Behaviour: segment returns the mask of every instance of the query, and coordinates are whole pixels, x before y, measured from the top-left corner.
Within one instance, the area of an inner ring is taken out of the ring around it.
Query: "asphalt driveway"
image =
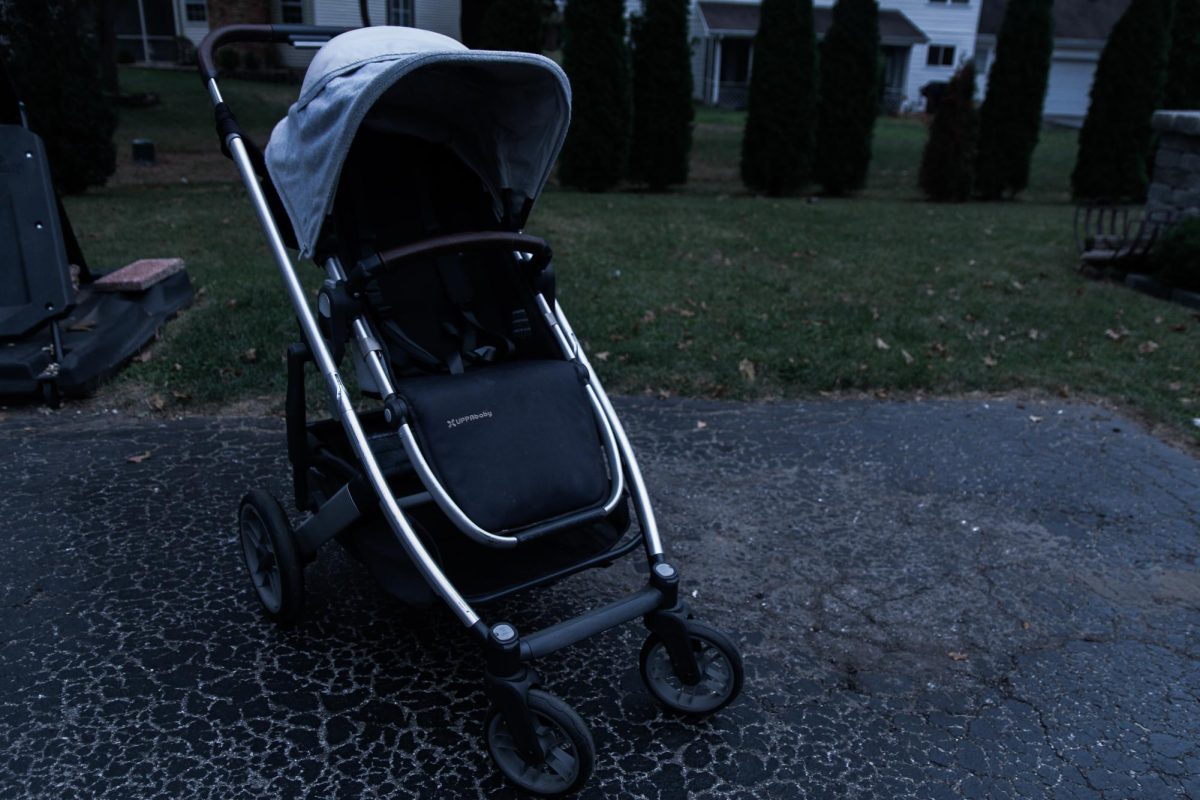
[[[839,798],[1200,798],[1200,462],[1152,438],[1126,419],[1093,406],[971,401],[738,404],[622,399],[616,403],[641,458],[672,557],[701,616],[741,641],[748,679],[742,699],[711,720],[696,725],[662,714],[641,686],[635,659],[643,632],[631,625],[539,662],[546,686],[579,709],[595,735],[599,763],[584,797]],[[286,498],[288,482],[281,421],[197,418],[170,423],[67,412],[46,415],[9,412],[0,431],[0,796],[7,798],[511,797],[481,751],[483,701],[478,653],[447,612],[408,612],[372,586],[363,569],[332,545],[308,571],[309,613],[301,627],[282,633],[260,619],[235,546],[234,516],[241,493],[258,484]],[[532,630],[637,586],[643,579],[634,558],[488,610]]]

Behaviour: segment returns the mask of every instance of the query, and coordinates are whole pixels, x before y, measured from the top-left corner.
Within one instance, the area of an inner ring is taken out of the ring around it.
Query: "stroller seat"
[[[416,435],[433,471],[465,513],[479,526],[496,532],[513,530],[603,504],[610,487],[595,417],[584,387],[585,372],[570,362],[537,360],[500,363],[463,372],[410,378],[399,381],[396,390],[408,405]]]

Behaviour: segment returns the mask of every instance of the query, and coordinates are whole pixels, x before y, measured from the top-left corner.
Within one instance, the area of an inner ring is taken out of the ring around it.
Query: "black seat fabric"
[[[514,530],[600,504],[607,496],[610,486],[594,414],[575,366],[563,361],[523,361],[494,365],[457,374],[403,379],[398,391],[410,406],[415,434],[434,472],[461,509],[480,527],[493,532]]]

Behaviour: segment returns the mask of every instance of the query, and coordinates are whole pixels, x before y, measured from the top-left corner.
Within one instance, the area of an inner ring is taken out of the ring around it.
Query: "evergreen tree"
[[[668,185],[685,183],[688,175],[688,162],[692,141],[693,108],[687,0],[646,0],[644,15],[633,19],[633,136],[630,160],[630,174],[633,179],[646,182],[655,191],[664,190]]]
[[[1014,195],[1026,188],[1032,154],[1038,140],[1053,47],[1053,0],[1008,0],[997,42],[995,61],[988,76],[987,93],[980,111],[981,126],[975,175],[975,189],[983,199],[993,200]]]
[[[962,202],[969,198],[972,186],[978,123],[978,113],[974,106],[975,74],[973,64],[968,61],[956,72],[938,105],[923,154],[919,176],[920,186],[930,200],[942,202]]]
[[[1163,107],[1169,109],[1200,110],[1200,0],[1176,0],[1172,31],[1168,71]]]
[[[543,0],[496,0],[487,9],[482,19],[481,49],[513,51],[541,54],[543,41],[542,26]]]
[[[116,155],[113,139],[117,118],[103,91],[96,39],[87,14],[78,0],[8,0],[0,3],[0,57],[4,57],[19,97],[24,101],[31,128],[44,140],[53,178],[59,192],[78,193],[90,186],[101,185],[115,171]]]
[[[624,0],[578,0],[567,4],[564,14],[564,68],[571,82],[573,97],[573,121],[560,159],[559,178],[562,183],[589,191],[604,191],[616,185],[626,172],[631,132],[631,115],[628,54],[625,42]]]
[[[815,143],[817,60],[811,0],[762,0],[759,29],[755,37],[747,116],[742,146],[741,173],[744,184],[752,190],[774,196],[794,194],[810,176]]]
[[[878,6],[876,0],[837,0],[832,11],[832,23],[820,46],[820,89],[816,157],[814,169],[816,179],[828,194],[839,195],[862,188],[865,184],[871,156],[873,128],[878,114],[881,78],[880,69]]]
[[[1152,145],[1151,116],[1161,102],[1166,75],[1173,0],[1134,0],[1116,24],[1101,55],[1092,87],[1089,111],[1080,134],[1077,161],[1071,177],[1074,198],[1138,203],[1145,199],[1148,182],[1148,166]]]

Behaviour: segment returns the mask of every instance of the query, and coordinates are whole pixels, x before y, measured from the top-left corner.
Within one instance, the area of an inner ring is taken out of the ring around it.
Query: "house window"
[[[927,52],[927,66],[954,66],[955,62],[955,47],[944,45],[929,45]]]
[[[206,0],[186,0],[185,5],[185,12],[186,20],[190,22],[204,22],[207,18]]]
[[[283,23],[292,24],[302,24],[304,21],[303,6],[303,0],[280,0],[280,18]]]
[[[414,26],[414,0],[387,0],[387,24],[391,26],[403,26],[410,27]]]

